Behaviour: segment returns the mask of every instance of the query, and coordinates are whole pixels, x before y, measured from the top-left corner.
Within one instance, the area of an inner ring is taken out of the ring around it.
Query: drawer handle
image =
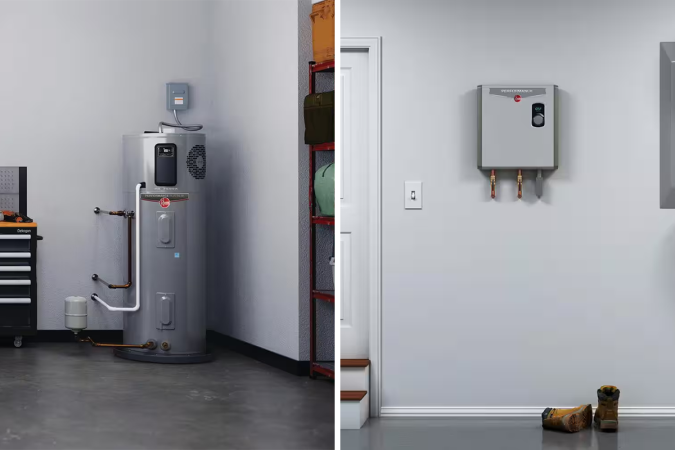
[[[0,266],[0,272],[30,272],[32,267],[28,266]]]
[[[0,298],[0,304],[30,304],[32,299],[28,298]]]
[[[7,285],[29,285],[31,284],[31,280],[14,280],[0,279],[0,286]]]
[[[31,257],[31,253],[29,252],[1,252],[0,254],[0,258],[29,258]]]

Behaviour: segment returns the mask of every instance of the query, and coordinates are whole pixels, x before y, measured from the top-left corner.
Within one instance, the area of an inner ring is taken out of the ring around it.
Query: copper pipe
[[[490,180],[491,192],[491,197],[493,200],[496,196],[496,172],[493,168],[493,170],[491,170]]]
[[[126,211],[111,211],[103,210],[99,207],[95,207],[94,209],[94,213],[96,214],[100,214],[101,213],[116,216],[125,216],[127,215]]]
[[[522,197],[523,178],[521,169],[519,169],[518,172],[517,180],[518,192],[518,198],[521,199]]]
[[[156,346],[155,342],[149,341],[144,344],[115,344],[101,343],[97,343],[90,338],[91,337],[87,337],[83,339],[78,339],[79,342],[88,342],[92,344],[92,346],[99,347],[104,347],[125,348],[152,348]]]
[[[132,223],[133,215],[128,215],[127,219],[128,223],[128,251],[127,266],[128,270],[127,273],[127,277],[128,283],[120,285],[111,284],[102,279],[96,274],[91,277],[96,281],[100,281],[104,284],[110,289],[129,289],[132,285]]]

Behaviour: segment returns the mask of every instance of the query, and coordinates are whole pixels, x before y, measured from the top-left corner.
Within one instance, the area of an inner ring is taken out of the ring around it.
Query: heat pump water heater
[[[172,133],[149,133],[123,136],[123,174],[124,211],[95,211],[126,217],[129,222],[129,279],[126,285],[114,285],[102,280],[95,274],[93,278],[102,282],[112,289],[124,288],[124,306],[112,307],[96,293],[90,297],[112,311],[124,311],[124,346],[114,346],[116,356],[134,360],[173,363],[203,362],[211,358],[206,352],[206,237],[205,204],[206,152],[204,133]],[[132,233],[136,243],[132,245]]]

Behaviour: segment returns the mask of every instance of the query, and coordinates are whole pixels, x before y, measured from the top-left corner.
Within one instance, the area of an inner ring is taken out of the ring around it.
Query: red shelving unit
[[[335,218],[333,217],[313,216],[311,220],[313,224],[326,225],[334,225],[335,223]]]
[[[317,373],[335,379],[334,362],[317,361],[316,354],[316,301],[319,300],[334,304],[335,300],[334,291],[317,290],[316,285],[316,271],[315,260],[316,238],[316,225],[335,226],[335,217],[315,216],[315,201],[313,192],[316,151],[335,151],[335,142],[309,145],[309,183],[310,237],[309,253],[310,259],[310,291],[309,295],[310,307],[310,378],[316,378]],[[316,73],[335,72],[335,61],[316,63],[312,61],[309,64],[309,94],[314,93],[316,88]]]
[[[310,146],[312,151],[331,151],[335,150],[335,143],[333,142],[329,142],[331,143],[326,143]]]
[[[313,294],[314,299],[326,301],[330,303],[334,303],[335,301],[334,291],[322,290],[313,290],[312,294]]]

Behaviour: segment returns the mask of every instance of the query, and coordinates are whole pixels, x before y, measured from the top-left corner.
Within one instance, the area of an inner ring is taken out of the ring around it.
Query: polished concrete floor
[[[334,384],[330,381],[294,376],[227,350],[216,350],[215,362],[193,365],[162,365],[128,361],[113,357],[111,350],[73,343],[32,343],[18,350],[3,342],[0,346],[0,449],[329,449],[334,447]]]
[[[436,418],[432,419],[388,418],[386,419],[370,419],[361,430],[341,430],[341,450],[382,449],[392,450],[403,449],[425,450],[429,449],[494,450],[584,450],[588,449],[605,450],[656,450],[675,449],[675,419],[620,419],[620,430],[615,433],[605,433],[590,429],[583,430],[575,434],[569,434],[541,429],[540,419],[456,419]]]

